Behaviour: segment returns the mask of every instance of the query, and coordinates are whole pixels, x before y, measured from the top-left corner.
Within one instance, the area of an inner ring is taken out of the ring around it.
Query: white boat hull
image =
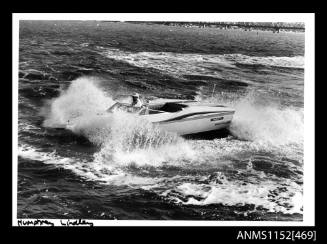
[[[177,101],[179,100],[172,101],[161,99],[163,100],[157,100],[151,103],[150,103],[149,107],[155,107],[165,103],[166,102],[170,102],[187,105],[179,111],[174,113],[165,112],[163,113],[143,115],[142,117],[147,119],[153,123],[159,126],[161,129],[179,134],[180,135],[188,135],[228,128],[232,120],[235,110],[224,106],[211,104],[202,104],[192,101]]]
[[[230,113],[221,113],[205,115],[200,115],[185,119],[174,121],[162,122],[156,123],[161,129],[172,132],[176,133],[179,135],[187,135],[200,133],[204,132],[213,131],[225,128],[228,128],[230,124],[233,117],[233,113],[229,112]]]

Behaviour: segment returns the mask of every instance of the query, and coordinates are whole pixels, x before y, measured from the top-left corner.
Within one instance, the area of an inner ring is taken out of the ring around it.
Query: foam
[[[50,103],[50,108],[49,113],[45,115],[46,118],[43,124],[46,127],[55,127],[59,124],[64,124],[73,119],[84,116],[93,115],[106,110],[109,106],[113,104],[113,100],[104,93],[99,87],[99,82],[96,78],[90,77],[81,77],[71,82],[71,83],[68,89],[64,91],[61,91],[60,97],[53,99]]]
[[[304,57],[302,56],[285,57],[269,56],[249,56],[241,54],[225,54],[224,57],[228,60],[232,61],[236,63],[252,65],[261,65],[274,67],[295,68],[299,68],[303,69],[304,67]]]
[[[279,146],[295,143],[303,144],[304,127],[303,120],[303,109],[289,108],[280,108],[271,104],[267,106],[263,106],[258,104],[254,104],[247,96],[245,99],[241,99],[234,107],[236,111],[230,129],[233,134],[239,138],[252,141],[259,143],[268,143],[271,145]]]
[[[126,172],[123,167],[116,167],[101,160],[97,157],[92,161],[82,161],[78,159],[60,157],[55,151],[51,152],[43,152],[38,150],[32,146],[24,144],[19,146],[18,151],[18,156],[29,159],[39,161],[69,170],[86,180],[96,181],[101,184],[120,185],[128,185],[132,187],[140,187],[143,189],[154,192],[169,200],[179,204],[188,205],[201,205],[222,204],[226,206],[236,206],[253,205],[257,208],[260,207],[272,212],[279,212],[291,214],[303,212],[303,195],[301,186],[288,179],[280,179],[271,175],[265,175],[253,178],[254,171],[251,167],[244,170],[249,173],[246,184],[241,180],[229,180],[222,172],[217,172],[215,177],[210,177],[208,183],[201,183],[209,177],[206,176],[185,176],[163,177],[159,178],[153,177],[144,177],[131,174]],[[287,191],[279,191],[278,187],[287,187]]]
[[[291,214],[298,213],[303,213],[303,195],[300,186],[289,180],[285,180],[282,184],[272,177],[265,176],[259,183],[257,179],[255,183],[245,183],[240,180],[229,181],[222,173],[218,172],[217,177],[220,180],[218,184],[213,181],[208,184],[189,182],[182,182],[174,186],[169,186],[172,188],[161,192],[158,189],[152,189],[164,197],[179,204],[188,205],[202,205],[221,204],[225,206],[235,206],[254,205],[255,209],[260,207],[265,209],[269,212],[279,212]],[[278,190],[281,185],[286,186],[287,190]],[[273,194],[277,192],[279,194]]]
[[[128,185],[132,186],[137,185],[141,185],[145,186],[149,184],[155,184],[159,181],[156,178],[142,177],[129,174],[123,171],[122,169],[113,167],[110,165],[105,164],[96,160],[92,161],[81,160],[76,158],[68,158],[59,156],[55,151],[47,152],[41,151],[34,147],[26,144],[23,144],[18,147],[18,156],[26,159],[38,161],[49,164],[69,170],[88,181],[96,181],[101,184],[120,185]]]
[[[18,156],[28,159],[32,160],[41,161],[46,161],[51,160],[56,158],[55,156],[55,152],[45,153],[47,152],[41,152],[39,151],[35,148],[31,146],[23,144],[18,147]]]
[[[163,131],[152,123],[136,115],[124,112],[106,113],[104,112],[109,106],[113,104],[113,100],[96,84],[96,80],[85,77],[73,81],[67,91],[62,92],[59,97],[51,101],[49,114],[45,114],[46,118],[44,122],[44,126],[52,127],[62,123],[66,124],[66,128],[79,135],[83,135],[96,145],[101,147],[100,151],[94,156],[101,159],[107,163],[122,165],[127,165],[131,163],[139,165],[157,165],[169,161],[177,161],[181,159],[192,157],[192,150],[188,147],[187,142],[177,135],[169,132]],[[69,120],[69,124],[64,122]]]
[[[248,93],[242,96],[232,97],[217,95],[214,97],[207,98],[199,94],[197,98],[200,102],[204,103],[208,102],[222,104],[235,108],[235,113],[230,128],[231,133],[238,139],[254,142],[259,146],[266,147],[282,146],[294,144],[298,145],[302,147],[303,143],[304,127],[304,117],[303,108],[289,107],[282,106],[271,101],[266,101],[258,94],[253,90],[249,90]]]
[[[99,152],[99,156],[103,158],[110,158],[116,164],[124,166],[133,165],[138,167],[147,166],[160,167],[164,165],[179,165],[181,166],[184,162],[193,158],[194,153],[190,147],[186,144],[182,144],[164,145],[157,148],[140,149],[136,149],[129,152],[125,152],[124,149],[119,149],[111,154],[109,150],[105,147]]]
[[[237,68],[236,64],[256,65],[260,65],[268,67],[273,67],[292,68],[303,69],[304,65],[304,56],[284,57],[280,57],[272,56],[268,57],[254,56],[249,56],[241,54],[208,54],[186,53],[158,52],[131,52],[113,48],[102,48],[98,47],[99,53],[109,58],[126,62],[134,66],[145,68],[153,68],[175,76],[179,76],[192,74],[201,75],[212,75],[221,79],[221,73],[213,71],[211,68],[221,67],[230,68]]]

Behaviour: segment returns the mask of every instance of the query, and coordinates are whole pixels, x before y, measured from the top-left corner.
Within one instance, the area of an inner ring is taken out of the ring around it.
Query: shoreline
[[[229,29],[237,29],[247,31],[272,31],[273,33],[286,32],[305,32],[305,28],[303,23],[274,23],[266,22],[268,23],[256,22],[189,22],[157,21],[126,21],[126,23],[136,24],[157,25],[161,25],[178,27],[191,28],[204,28]]]

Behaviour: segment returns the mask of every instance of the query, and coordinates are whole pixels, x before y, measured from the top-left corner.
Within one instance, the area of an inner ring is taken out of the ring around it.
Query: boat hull
[[[211,114],[197,115],[176,120],[164,121],[156,123],[162,130],[173,132],[179,135],[188,135],[219,130],[221,129],[228,128],[230,124],[233,117],[234,112],[227,112],[223,113],[217,113]]]

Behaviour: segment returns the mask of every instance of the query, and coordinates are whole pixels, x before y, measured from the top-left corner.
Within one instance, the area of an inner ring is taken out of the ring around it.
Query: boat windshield
[[[185,108],[189,106],[187,105],[178,103],[168,102],[167,103],[156,105],[154,105],[150,106],[150,109],[159,110],[163,112],[168,112],[172,113],[182,111],[184,107]]]
[[[157,105],[144,106],[140,107],[135,107],[129,104],[125,103],[116,102],[115,104],[110,107],[107,111],[108,112],[123,111],[131,113],[137,113],[140,115],[154,114],[168,112],[170,113],[182,111],[183,109],[189,105],[174,103],[168,103]]]
[[[134,107],[129,104],[126,104],[117,102],[108,109],[107,108],[107,112],[123,111],[131,113],[135,113],[139,112],[142,108],[138,107]]]

